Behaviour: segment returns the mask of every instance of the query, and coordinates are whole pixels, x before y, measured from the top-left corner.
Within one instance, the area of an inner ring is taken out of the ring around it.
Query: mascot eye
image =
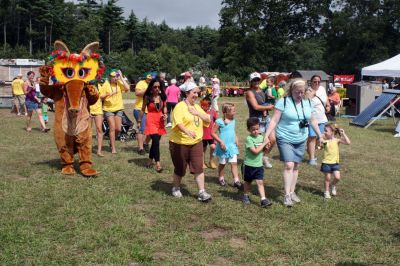
[[[74,74],[74,69],[72,68],[64,68],[63,71],[64,75],[68,78],[70,78],[74,77],[75,73]]]
[[[83,79],[89,74],[90,70],[89,68],[80,68],[78,74],[81,79]]]

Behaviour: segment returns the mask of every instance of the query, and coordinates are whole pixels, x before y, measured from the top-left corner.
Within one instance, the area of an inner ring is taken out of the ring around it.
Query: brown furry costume
[[[79,159],[80,172],[85,176],[92,176],[98,174],[96,170],[92,168],[92,162],[91,158],[92,150],[92,136],[91,121],[89,111],[89,106],[97,102],[99,96],[96,87],[87,83],[87,81],[79,78],[73,78],[69,81],[60,83],[56,82],[52,85],[49,85],[49,78],[52,77],[54,82],[55,69],[51,66],[41,66],[40,71],[41,76],[40,83],[40,90],[43,95],[54,100],[55,105],[54,137],[60,156],[62,165],[62,169],[61,173],[69,175],[75,173],[73,166],[75,152],[79,154]],[[66,45],[60,41],[56,41],[54,46],[56,51],[54,54],[61,55],[69,59],[77,58],[78,54],[70,54]],[[84,55],[84,59],[88,55],[97,53],[99,43],[95,42],[88,45],[82,50],[80,56]],[[76,69],[75,73],[84,73],[80,71],[84,60],[81,56],[80,61],[68,63],[69,69]],[[59,62],[65,65],[66,60],[60,56]],[[66,67],[62,68],[63,72]],[[70,72],[67,76],[71,76]]]

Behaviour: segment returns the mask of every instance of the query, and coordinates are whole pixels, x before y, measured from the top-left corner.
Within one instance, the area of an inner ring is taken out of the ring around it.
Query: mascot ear
[[[86,53],[89,54],[94,53],[98,53],[99,46],[99,42],[93,42],[89,44],[82,50],[82,53]]]
[[[57,42],[56,40],[54,44],[54,48],[57,52],[57,50],[65,51],[66,53],[70,53],[69,49],[68,48],[65,43],[64,43],[61,41],[57,40]]]

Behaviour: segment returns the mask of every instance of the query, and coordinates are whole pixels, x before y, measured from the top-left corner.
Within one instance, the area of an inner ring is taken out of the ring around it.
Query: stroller
[[[137,135],[136,129],[133,128],[133,123],[123,111],[122,122],[121,131],[119,135],[118,135],[116,139],[122,142],[125,142],[131,140],[135,140],[136,138],[136,133]],[[108,123],[106,119],[105,120],[104,118],[102,127],[103,127],[104,136],[109,136],[109,127]]]

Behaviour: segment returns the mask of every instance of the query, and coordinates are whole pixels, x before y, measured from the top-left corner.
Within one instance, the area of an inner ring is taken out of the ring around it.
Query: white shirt
[[[325,114],[325,106],[328,99],[326,91],[324,87],[320,86],[316,92],[316,96],[311,99],[312,107],[313,105],[313,110],[312,112],[318,123],[319,124],[328,122],[328,120]]]

